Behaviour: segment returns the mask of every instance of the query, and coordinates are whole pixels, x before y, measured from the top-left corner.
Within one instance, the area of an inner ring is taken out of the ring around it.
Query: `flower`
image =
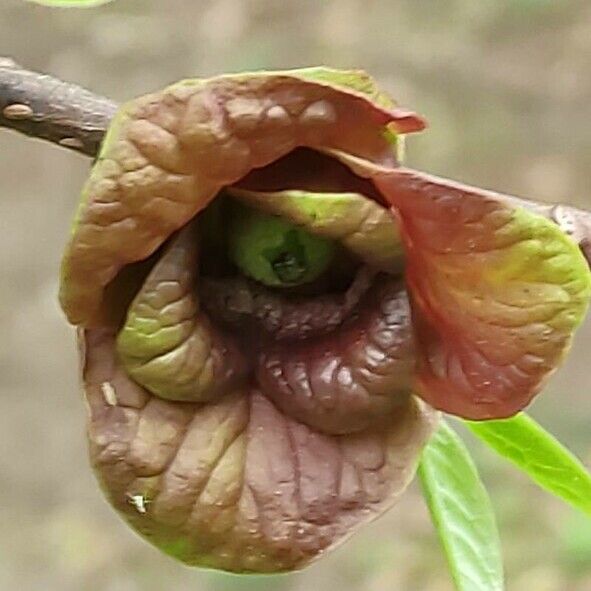
[[[62,268],[61,303],[70,321],[80,328],[92,464],[112,505],[141,534],[164,551],[188,563],[240,572],[275,572],[302,567],[392,505],[412,479],[420,451],[435,427],[438,410],[474,419],[508,417],[526,406],[564,355],[591,296],[590,271],[576,244],[550,221],[514,204],[510,198],[437,178],[399,165],[401,135],[425,128],[421,117],[395,106],[364,73],[312,68],[294,71],[235,75],[185,81],[126,104],[114,119],[88,181]]]

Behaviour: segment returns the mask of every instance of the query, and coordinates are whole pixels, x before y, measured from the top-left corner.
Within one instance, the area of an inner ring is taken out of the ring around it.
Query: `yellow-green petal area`
[[[149,391],[163,399],[202,402],[216,398],[236,385],[244,375],[246,368],[244,359],[234,342],[216,329],[201,312],[197,293],[194,287],[197,279],[198,265],[197,242],[193,225],[189,225],[174,238],[153,268],[128,308],[125,321],[116,341],[118,355],[129,376]]]
[[[376,103],[385,107],[392,107],[396,105],[394,99],[380,89],[374,79],[366,72],[362,70],[342,70],[320,66],[314,67],[304,68],[293,71],[294,74],[310,80],[327,83],[335,86],[353,90],[369,96]]]

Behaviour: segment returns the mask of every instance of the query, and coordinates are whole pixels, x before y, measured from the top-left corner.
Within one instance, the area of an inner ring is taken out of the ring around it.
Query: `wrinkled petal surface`
[[[114,357],[114,334],[96,329],[79,333],[85,352],[83,375],[89,410],[89,434],[92,463],[108,498],[117,511],[143,536],[164,551],[188,563],[238,572],[275,572],[302,567],[324,551],[345,540],[357,526],[380,515],[393,504],[412,478],[421,448],[433,430],[436,414],[420,401],[412,398],[397,414],[378,427],[346,436],[326,436],[282,414],[255,389],[235,393],[205,405],[164,401],[151,395],[132,381]]]
[[[244,378],[248,365],[237,344],[228,336],[215,329],[204,314],[200,312],[196,287],[198,264],[198,241],[194,223],[182,230],[171,242],[148,276],[128,309],[126,321],[117,338],[117,351],[129,375],[154,394],[166,399],[202,402],[220,395]]]
[[[359,431],[387,420],[392,411],[407,404],[413,383],[415,360],[409,304],[402,282],[383,275],[366,298],[357,317],[339,328],[336,332],[313,342],[287,343],[266,349],[260,356],[257,369],[257,378],[263,392],[285,413],[322,432],[339,434]]]
[[[573,333],[584,317],[591,292],[590,274],[586,263],[577,246],[551,222],[524,209],[513,209],[494,197],[485,197],[466,188],[409,173],[402,172],[376,180],[376,184],[399,211],[407,232],[408,258],[407,281],[411,291],[418,338],[421,344],[420,388],[426,400],[447,411],[469,418],[484,419],[510,416],[522,409],[541,388],[545,380],[558,366],[570,345]]]

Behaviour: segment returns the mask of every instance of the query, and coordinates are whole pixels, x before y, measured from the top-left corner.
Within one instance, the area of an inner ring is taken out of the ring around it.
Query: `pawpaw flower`
[[[591,291],[588,266],[576,244],[550,221],[515,204],[511,199],[404,168],[399,161],[402,135],[422,130],[426,123],[415,113],[399,108],[363,73],[314,68],[284,72],[228,75],[206,80],[188,80],[125,104],[114,118],[86,186],[62,267],[61,303],[70,321],[79,328],[92,464],[110,502],[135,530],[165,552],[190,564],[241,572],[275,572],[302,567],[348,537],[359,526],[386,511],[407,487],[440,411],[474,419],[508,417],[527,405],[562,359],[584,314]]]

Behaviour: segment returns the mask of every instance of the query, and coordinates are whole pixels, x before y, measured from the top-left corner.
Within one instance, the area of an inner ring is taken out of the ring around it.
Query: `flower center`
[[[228,239],[228,252],[231,260],[243,274],[267,286],[274,287],[291,287],[312,282],[326,271],[334,258],[336,248],[334,242],[311,234],[286,220],[234,203],[231,209],[231,218]]]

